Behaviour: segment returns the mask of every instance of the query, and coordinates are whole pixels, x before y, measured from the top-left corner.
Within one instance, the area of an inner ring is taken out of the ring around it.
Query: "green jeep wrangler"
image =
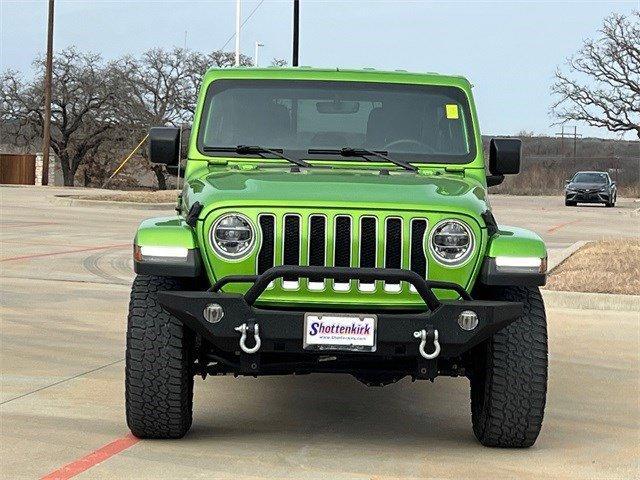
[[[433,381],[438,375],[469,378],[473,431],[483,446],[526,447],[535,443],[543,419],[547,378],[547,338],[544,306],[538,287],[546,281],[546,248],[540,237],[526,230],[495,224],[486,189],[519,172],[521,144],[517,139],[492,139],[487,168],[470,83],[462,77],[366,70],[250,69],[209,70],[204,77],[189,143],[184,183],[175,216],[149,219],[141,223],[134,242],[135,279],[132,289],[128,322],[126,364],[126,406],[128,426],[140,438],[176,438],[184,436],[192,424],[193,376],[234,374],[247,376],[344,372],[371,386],[384,386],[406,377]],[[176,169],[179,157],[179,130],[161,126],[150,131],[150,160]]]

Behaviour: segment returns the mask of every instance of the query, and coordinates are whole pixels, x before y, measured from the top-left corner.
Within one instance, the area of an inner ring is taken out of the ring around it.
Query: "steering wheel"
[[[394,147],[405,144],[419,147],[423,151],[417,150],[421,153],[425,153],[424,150],[426,150],[426,153],[436,153],[433,148],[425,144],[414,139],[406,138],[404,139],[399,139],[391,142],[385,145],[384,148],[385,150],[389,150]]]

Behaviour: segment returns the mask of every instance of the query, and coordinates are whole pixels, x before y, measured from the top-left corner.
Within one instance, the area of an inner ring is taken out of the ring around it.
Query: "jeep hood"
[[[380,174],[378,170],[317,169],[293,173],[286,169],[271,169],[244,171],[240,170],[209,173],[201,178],[190,181],[184,193],[188,205],[198,201],[204,206],[201,218],[213,209],[220,208],[250,206],[277,206],[363,209],[392,209],[453,212],[477,217],[488,208],[484,190],[477,181],[452,174],[435,175],[430,173],[425,174],[401,173]]]

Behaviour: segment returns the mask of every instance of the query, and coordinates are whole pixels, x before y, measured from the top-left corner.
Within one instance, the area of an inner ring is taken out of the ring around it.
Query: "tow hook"
[[[419,351],[422,357],[428,360],[435,359],[440,354],[441,348],[438,339],[438,329],[429,329],[429,333],[424,329],[419,331],[414,332],[414,337],[420,339]],[[433,337],[433,344],[434,350],[432,353],[428,353],[424,350],[427,343],[427,339]]]
[[[241,332],[241,337],[239,341],[239,344],[242,351],[248,354],[252,354],[257,352],[261,346],[261,340],[259,336],[259,324],[251,322],[251,324],[244,323],[234,328],[235,331]],[[252,334],[255,342],[254,346],[250,348],[246,346],[247,333]]]

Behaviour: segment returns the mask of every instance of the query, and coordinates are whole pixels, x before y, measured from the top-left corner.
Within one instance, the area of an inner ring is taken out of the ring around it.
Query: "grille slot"
[[[427,260],[425,255],[423,242],[427,226],[427,221],[423,219],[413,219],[411,225],[411,242],[410,269],[419,275],[423,278],[426,278],[426,272]]]
[[[363,268],[376,268],[377,252],[377,218],[366,216],[361,218],[360,223],[360,243],[359,266]],[[365,292],[371,292],[375,291],[375,282],[359,282],[359,290]]]
[[[309,230],[309,266],[324,266],[326,259],[326,251],[325,247],[326,241],[326,220],[324,216],[320,215],[313,215],[310,217]]]
[[[374,268],[376,265],[377,239],[377,222],[375,217],[361,217],[360,244],[360,258],[359,265],[363,268]]]
[[[341,267],[349,267],[351,260],[351,218],[347,216],[337,216],[335,224],[335,241],[334,266]]]
[[[392,268],[397,269],[402,267],[402,220],[399,218],[392,218],[394,217],[386,219],[385,246],[385,268]],[[385,283],[385,291],[396,292],[400,291],[401,287],[400,283]]]
[[[270,268],[274,266],[275,228],[275,217],[272,215],[261,215],[259,218],[259,226],[260,224],[262,242],[260,251],[257,260],[257,273],[261,274]]]
[[[283,251],[283,265],[300,265],[300,217],[297,215],[293,215],[289,214],[284,216]],[[283,277],[284,285],[288,282],[293,282],[297,283],[298,277]],[[287,285],[290,287],[297,287],[297,285]]]
[[[334,245],[334,266],[341,267],[349,267],[351,264],[351,217],[347,216],[337,216],[335,220]],[[334,281],[334,290],[339,291],[348,291],[350,287],[350,282],[340,282]]]

